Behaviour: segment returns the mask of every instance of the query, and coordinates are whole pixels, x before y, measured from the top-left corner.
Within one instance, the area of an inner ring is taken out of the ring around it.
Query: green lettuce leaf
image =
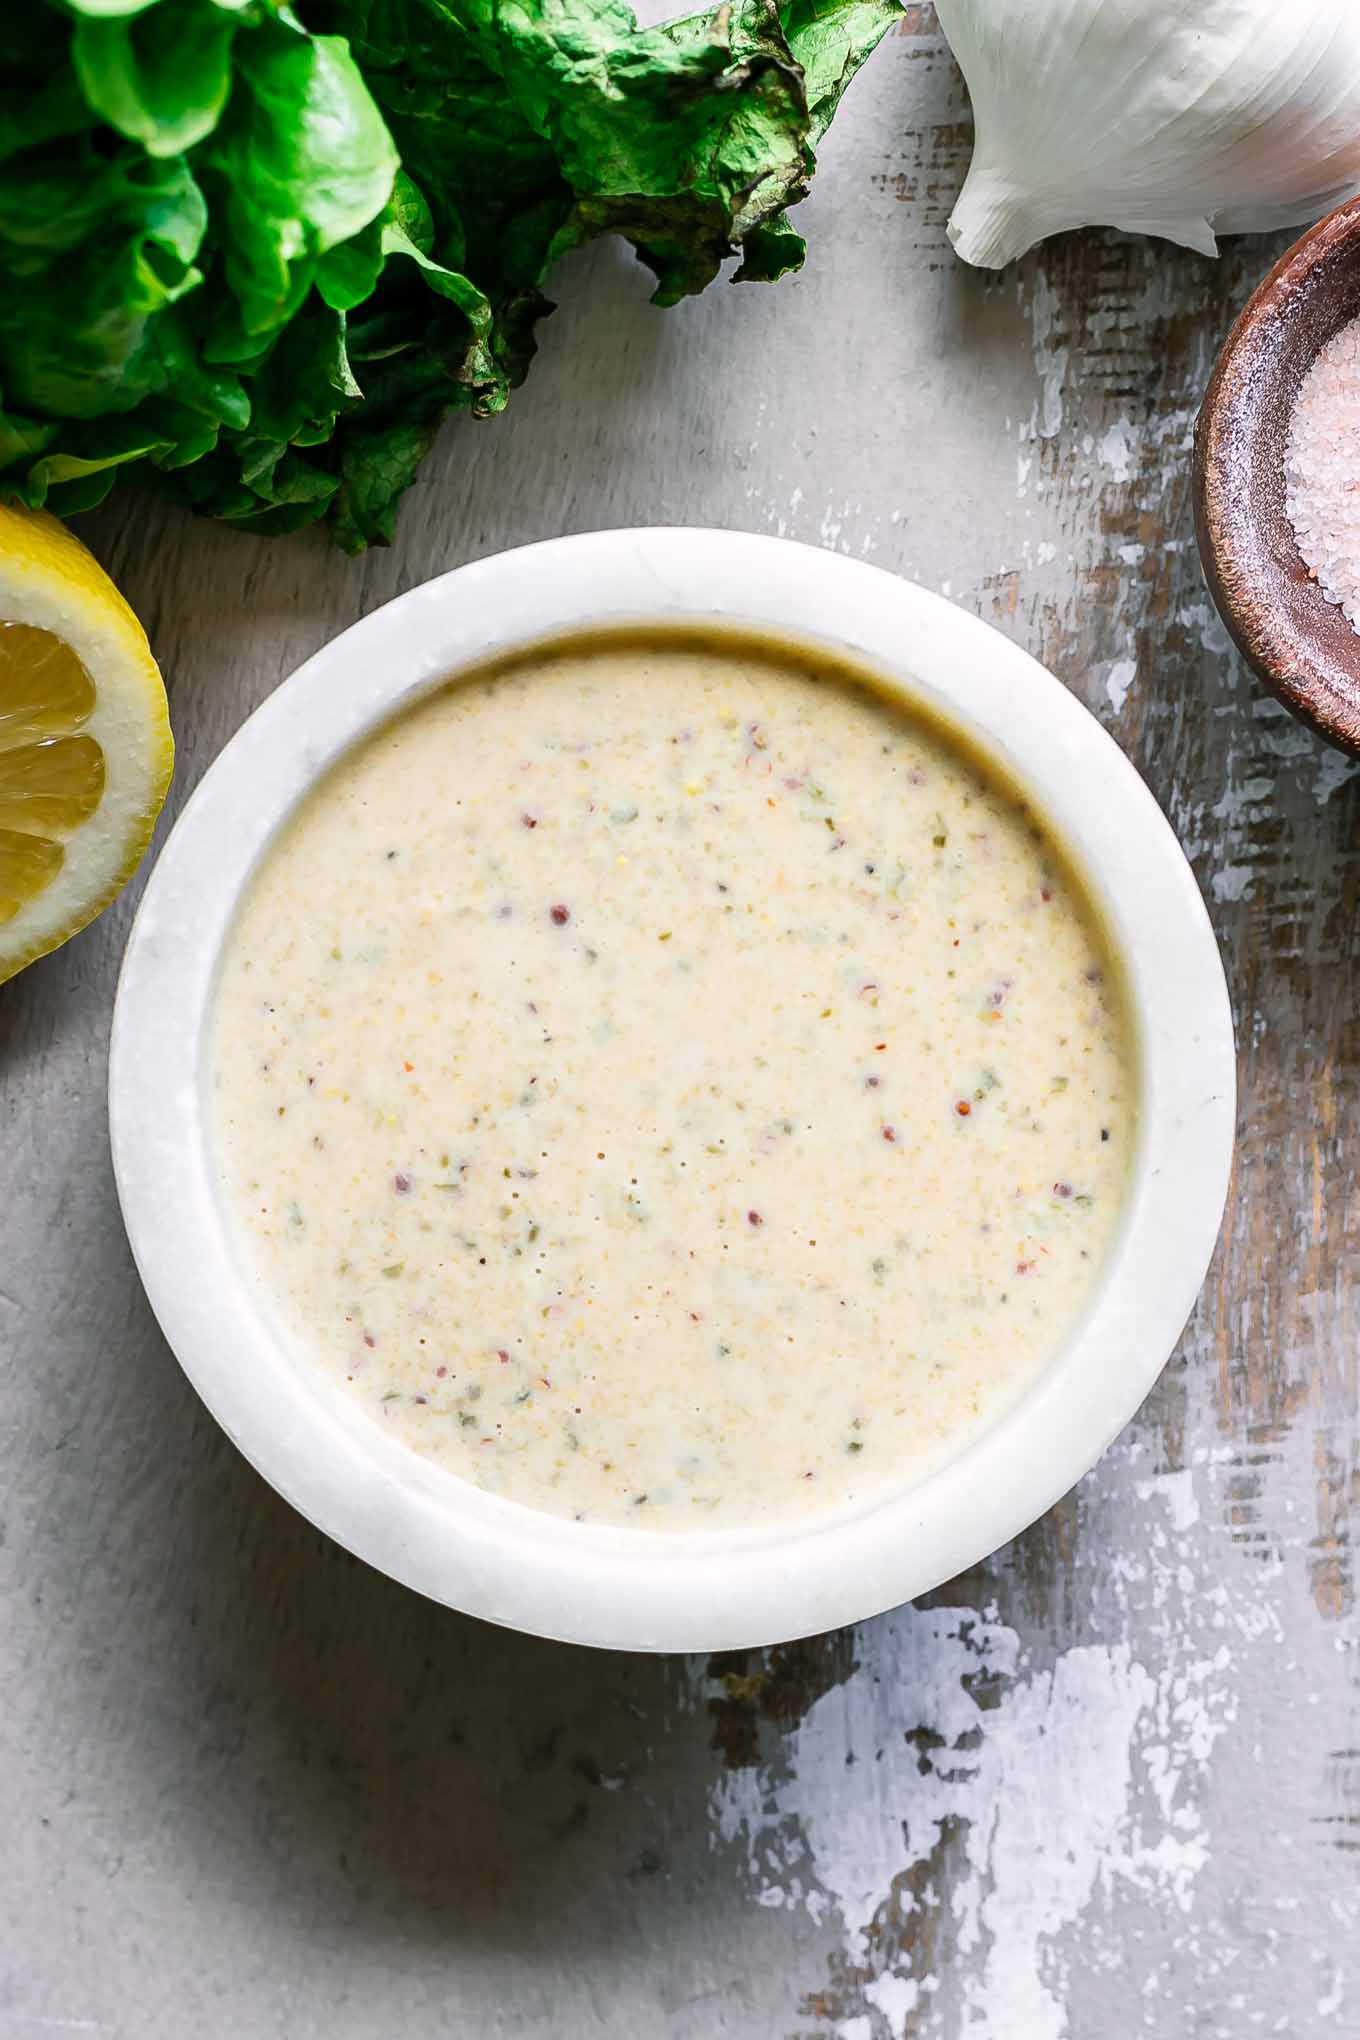
[[[388,202],[398,166],[397,150],[343,38],[310,35],[285,14],[238,39],[236,87],[226,117],[205,161],[220,178],[224,281],[237,310],[241,332],[253,338],[278,331],[299,309],[315,277],[318,259],[368,226]]]
[[[818,143],[848,82],[901,11],[897,0],[744,0],[648,30],[617,0],[211,0],[46,0],[0,28],[0,498],[74,512],[126,477],[205,513],[256,531],[283,532],[323,517],[347,551],[390,540],[398,501],[450,411],[494,416],[529,369],[550,271],[562,253],[603,233],[621,234],[656,275],[655,301],[664,305],[705,287],[735,255],[738,279],[772,280],[801,264],[804,248],[786,213],[807,191]]]
[[[214,130],[227,103],[233,80],[231,54],[237,27],[236,10],[201,6],[194,0],[168,0],[151,16],[149,2],[134,15],[115,17],[77,1],[79,11],[89,17],[77,23],[70,47],[76,78],[90,110],[153,157],[174,156],[188,150]]]
[[[183,159],[158,161],[126,142],[102,153],[83,137],[26,151],[0,164],[0,390],[23,410],[61,421],[131,410],[143,398],[164,388],[160,324],[177,302],[203,280],[195,263],[208,223],[205,199]]]

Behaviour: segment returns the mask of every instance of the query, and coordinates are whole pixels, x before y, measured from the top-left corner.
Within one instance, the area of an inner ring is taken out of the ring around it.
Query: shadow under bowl
[[[1360,205],[1360,198],[1338,208],[1300,239],[1271,271],[1242,311],[1216,363],[1197,422],[1194,458],[1195,524],[1205,576],[1218,610],[1237,645],[1260,678],[1294,714],[1339,748],[1360,756],[1360,637],[1337,606],[1327,601],[1302,558],[1285,509],[1285,459],[1292,412],[1301,383],[1319,353],[1360,311]]]

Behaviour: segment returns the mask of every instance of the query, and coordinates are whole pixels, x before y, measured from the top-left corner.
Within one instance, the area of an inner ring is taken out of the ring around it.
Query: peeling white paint
[[[1214,818],[1232,828],[1237,828],[1246,817],[1272,800],[1276,785],[1272,778],[1256,775],[1247,779],[1240,786],[1230,783],[1211,811]]]
[[[1360,772],[1360,760],[1347,756],[1331,746],[1320,744],[1317,771],[1314,783],[1315,800],[1319,807],[1325,806],[1334,794]]]
[[[1133,659],[1122,659],[1113,664],[1106,675],[1105,684],[1107,697],[1114,712],[1118,714],[1123,710],[1127,697],[1137,677],[1137,665]]]
[[[747,1841],[748,1866],[762,1900],[801,1906],[812,1883],[831,1896],[847,1931],[847,1954],[864,1954],[864,1933],[902,1872],[928,1864],[947,1833],[963,1853],[936,1894],[951,1909],[953,1938],[970,1959],[961,1994],[966,2017],[989,2035],[1061,2040],[1066,2032],[1059,1938],[1122,1879],[1186,1909],[1206,1851],[1200,1825],[1184,1793],[1188,1770],[1205,1761],[1225,1722],[1221,1695],[1209,1698],[1217,1663],[1146,1667],[1124,1643],[1074,1646],[1047,1668],[1027,1663],[1012,1629],[982,1623],[971,1608],[902,1612],[881,1635],[874,1682],[860,1678],[820,1699],[790,1741],[791,1776],[782,1782],[738,1772],[720,1786],[714,1809],[719,1834]],[[847,1752],[879,1766],[874,1796],[845,1791]],[[916,2005],[920,1979],[892,1979],[886,2001],[906,2012]],[[980,1678],[1002,1684],[1000,1704],[984,1710],[963,1682]],[[884,2006],[881,1977],[865,1996]],[[789,1852],[792,1832],[806,1845]]]
[[[1250,1930],[1293,2005],[1314,1960],[1320,2016],[1334,2017],[1346,2000],[1331,1938],[1311,1940],[1308,1908],[1276,1954],[1269,1925],[1206,1916],[1197,1895],[1213,1851],[1208,1795],[1220,1806],[1280,1785],[1259,1745],[1240,1750],[1235,1772],[1222,1770],[1221,1745],[1237,1727],[1244,1694],[1264,1675],[1276,1705],[1327,1713],[1301,1743],[1302,1768],[1322,1784],[1325,1738],[1344,1736],[1344,1694],[1314,1683],[1297,1695],[1280,1607],[1292,1581],[1280,1555],[1258,1550],[1244,1504],[1242,1447],[1197,1445],[1189,1467],[1152,1472],[1138,1437],[1126,1435],[1111,1451],[1105,1493],[1136,1497],[1137,1542],[1106,1545],[1103,1501],[1079,1540],[1082,1599],[1098,1634],[1051,1655],[1001,1620],[997,1606],[902,1610],[861,1632],[859,1670],[815,1703],[767,1767],[727,1773],[711,1799],[715,1843],[738,1846],[759,1902],[842,1924],[842,1980],[856,1976],[874,2040],[1085,2040],[1092,2030],[1155,2034],[1181,2030],[1192,2008],[1211,2040],[1238,2040],[1245,2030],[1300,2031],[1297,2019],[1240,2017],[1225,1986]],[[1306,1490],[1311,1438],[1304,1429],[1245,1459],[1253,1477],[1266,1459],[1283,1501]],[[1099,2024],[1080,2023],[1072,2006],[1103,1978]],[[915,1946],[935,1948],[938,1967],[912,1967]],[[1188,1973],[1204,1982],[1193,2009],[1182,1995]],[[1299,1912],[1298,1890],[1288,1882],[1276,1897]],[[1329,1900],[1360,1913],[1342,1887]]]
[[[921,1986],[917,1981],[886,1971],[864,1985],[864,1998],[883,2014],[893,2040],[911,2040],[908,2023],[921,1998]]]
[[[1184,1535],[1200,1521],[1200,1512],[1192,1467],[1186,1467],[1135,1482],[1135,1492],[1140,1502],[1145,1503],[1159,1496],[1166,1504],[1171,1528],[1178,1535]]]
[[[1220,904],[1237,903],[1249,898],[1253,874],[1249,864],[1227,864],[1212,873],[1210,881],[1213,898]]]
[[[1182,603],[1177,612],[1179,622],[1199,643],[1203,651],[1211,657],[1225,659],[1231,655],[1233,650],[1232,641],[1214,605],[1206,598]]]
[[[1098,443],[1097,456],[1103,466],[1109,470],[1112,481],[1117,484],[1127,483],[1135,471],[1137,463],[1136,441],[1129,422],[1121,420],[1111,424]]]
[[[950,1908],[953,1940],[970,1957],[960,2007],[982,2033],[1059,2040],[1069,2032],[1064,2008],[1062,1936],[1123,1882],[1181,1912],[1189,1909],[1207,1848],[1193,1785],[1232,1715],[1232,1652],[1192,1655],[1168,1629],[1160,1661],[1144,1662],[1124,1642],[1076,1644],[1045,1666],[1027,1657],[1014,1630],[965,1608],[903,1611],[875,1629],[872,1679],[862,1674],[818,1700],[788,1741],[786,1776],[744,1770],[724,1777],[712,1805],[717,1835],[746,1845],[748,1869],[761,1901],[802,1908],[814,1889],[830,1898],[846,1930],[848,1956],[863,1957],[866,1930],[905,1871],[928,1866],[946,1835],[958,1856],[936,1882],[935,1901]],[[1194,1593],[1194,1581],[1180,1579],[1175,1547],[1199,1513],[1189,1470],[1137,1481],[1157,1525],[1140,1589],[1143,1599]],[[912,2010],[923,1979],[894,1977],[867,2001]],[[875,1767],[875,1792],[846,1790],[847,1757]],[[985,1708],[976,1697],[980,1680],[996,1703]]]
[[[1062,430],[1064,421],[1064,393],[1071,348],[1054,340],[1059,323],[1060,303],[1057,291],[1041,269],[1035,278],[1030,309],[1033,356],[1040,387],[1040,395],[1031,424],[1031,431],[1040,438],[1053,439]]]

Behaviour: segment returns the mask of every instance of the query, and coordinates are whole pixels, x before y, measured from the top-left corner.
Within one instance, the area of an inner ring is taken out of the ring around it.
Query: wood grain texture
[[[452,428],[407,503],[395,549],[349,564],[319,541],[253,542],[127,498],[90,521],[90,537],[144,618],[171,683],[183,799],[230,732],[303,656],[382,600],[465,558],[556,532],[671,519],[789,532],[941,586],[1035,651],[1103,718],[1143,771],[1192,856],[1224,945],[1242,1044],[1241,1144],[1232,1208],[1209,1285],[1160,1387],[1095,1472],[1026,1537],[920,1604],[832,1638],[710,1662],[600,1656],[501,1633],[423,1603],[329,1546],[256,1479],[197,1404],[153,1327],[113,1204],[102,1103],[108,1011],[133,898],[0,997],[5,1709],[0,2034],[354,2040],[378,2034],[773,2040],[1042,2040],[1149,2033],[1333,2035],[1360,2022],[1360,1720],[1354,1538],[1360,1495],[1357,1359],[1360,779],[1257,689],[1229,647],[1200,582],[1190,522],[1190,428],[1216,345],[1276,247],[1234,243],[1220,264],[1099,233],[1067,238],[995,279],[960,269],[943,234],[968,151],[966,99],[925,6],[854,87],[805,213],[810,267],[777,290],[727,289],[659,315],[630,261],[608,249],[566,263],[539,364],[503,421]]]

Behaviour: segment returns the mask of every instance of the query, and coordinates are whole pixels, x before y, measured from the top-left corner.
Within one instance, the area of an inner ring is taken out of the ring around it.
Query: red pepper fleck
[[[1052,889],[1044,886],[1041,890],[1041,900],[1046,903],[1051,901],[1053,897]]]
[[[503,1364],[508,1364],[510,1357],[507,1350],[503,1349],[497,1349],[497,1358]]]
[[[1035,1264],[1033,1261],[1021,1261],[1016,1263],[1016,1274],[1022,1276],[1032,1271]]]
[[[538,1378],[541,1385],[546,1389],[551,1389],[552,1385],[551,1381],[546,1377],[539,1376]]]
[[[437,1378],[446,1378],[448,1373],[448,1366],[441,1365],[435,1370]]]
[[[423,1405],[427,1404],[428,1398],[423,1395],[416,1395],[413,1399],[416,1404]]]
[[[397,1172],[393,1178],[393,1189],[399,1194],[405,1194],[410,1191],[411,1183],[409,1176],[402,1172]]]
[[[881,1130],[882,1137],[885,1142],[891,1143],[895,1143],[897,1138],[896,1130],[893,1126],[885,1124]]]
[[[364,1344],[368,1348],[373,1350],[376,1346],[376,1340],[372,1334],[366,1331],[363,1335]]]
[[[521,818],[523,826],[531,830],[537,827],[537,817],[525,811]]]
[[[877,983],[872,981],[867,981],[859,987],[859,997],[864,998],[870,997],[878,993],[879,987]]]
[[[570,910],[565,904],[557,903],[550,908],[550,918],[555,926],[565,926],[570,919]]]
[[[764,1222],[762,1216],[757,1210],[752,1209],[747,1212],[748,1223],[754,1228],[760,1227]]]
[[[415,1065],[408,1060],[403,1060],[403,1069],[408,1073],[413,1072]]]
[[[1055,1182],[1053,1186],[1053,1194],[1060,1199],[1069,1199],[1073,1194],[1072,1186],[1065,1182]]]
[[[972,1110],[972,1104],[967,1100],[960,1100],[956,1102],[955,1110],[957,1114],[962,1117],[966,1117],[970,1115]]]
[[[867,1075],[864,1081],[865,1087],[872,1090],[880,1087],[880,1079],[875,1075]]]

